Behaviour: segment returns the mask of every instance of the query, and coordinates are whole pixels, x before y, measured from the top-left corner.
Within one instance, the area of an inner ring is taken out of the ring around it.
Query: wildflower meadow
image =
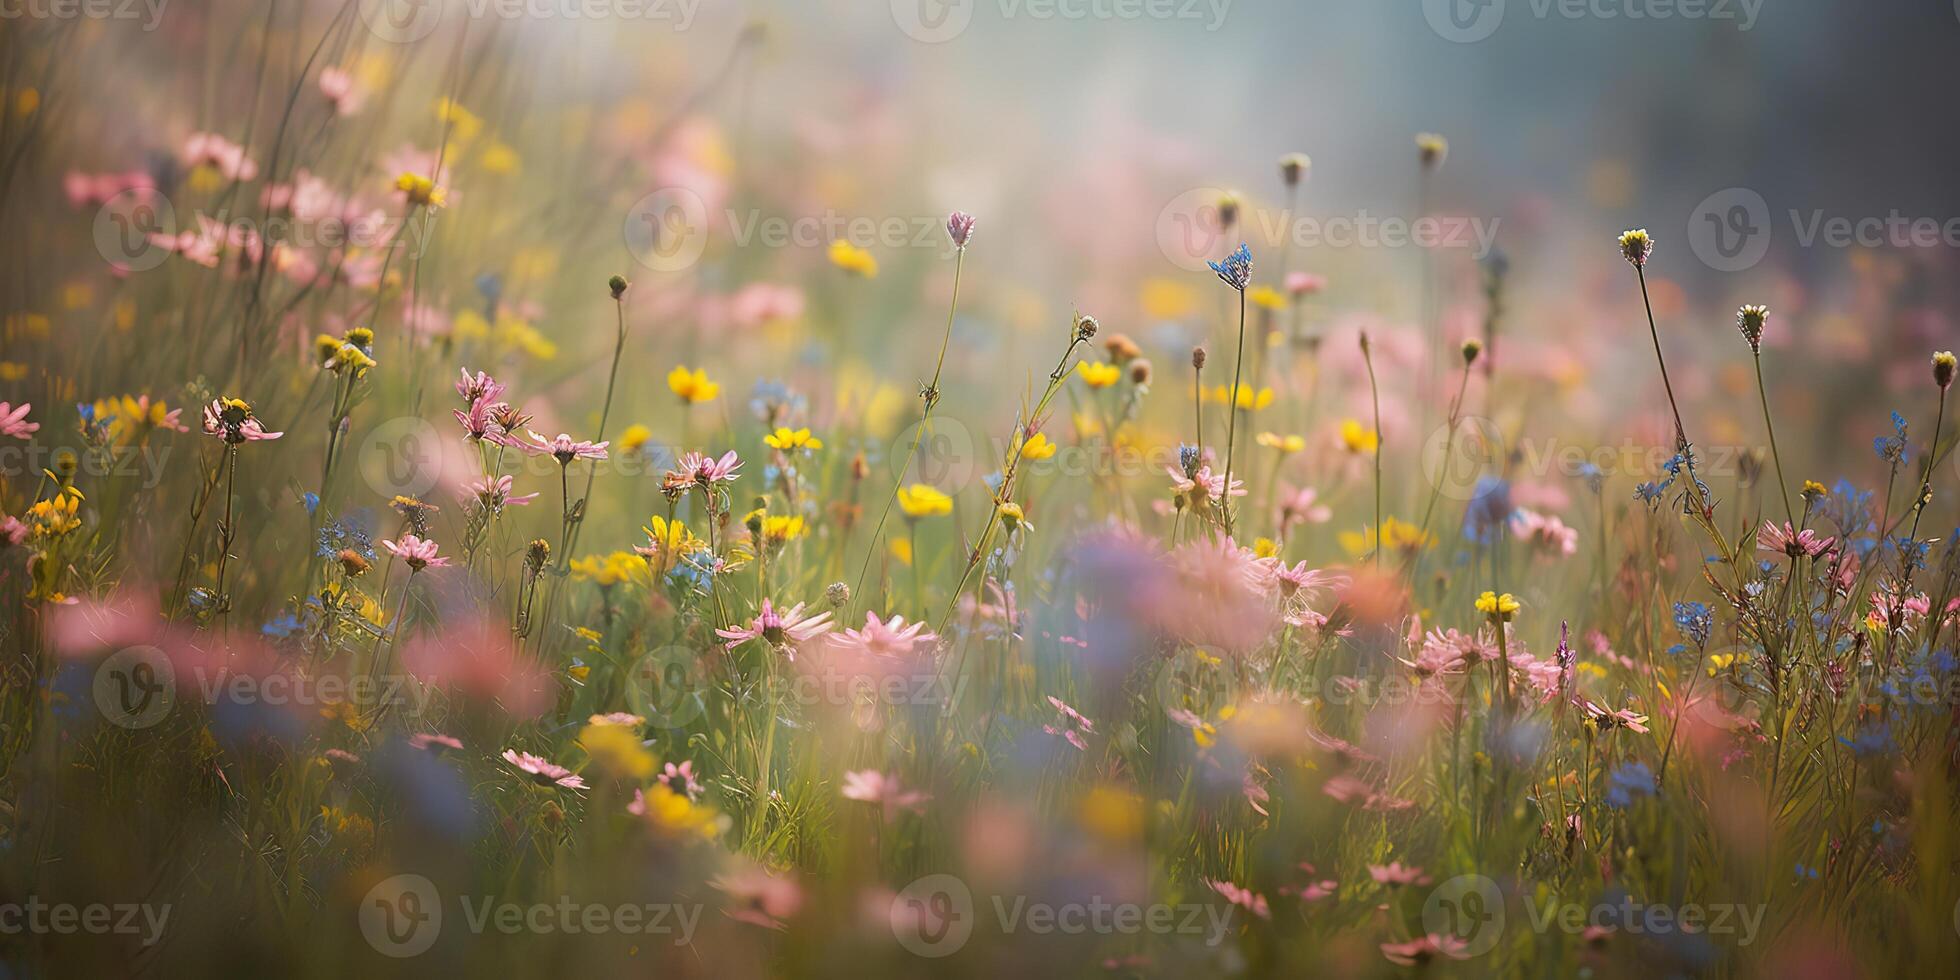
[[[1960,235],[1935,125],[1895,125],[1906,77],[1950,85],[1923,52],[1960,44],[1960,13],[1909,3],[1849,27],[1823,4],[1098,2],[615,0],[0,0],[0,976],[1034,976],[1895,976],[1960,972],[1960,403],[1953,404]],[[1771,127],[1787,94],[1831,121]],[[1820,38],[1843,62],[1788,56]]]

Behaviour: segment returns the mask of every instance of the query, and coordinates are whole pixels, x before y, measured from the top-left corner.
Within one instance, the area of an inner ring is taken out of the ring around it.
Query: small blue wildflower
[[[315,515],[320,501],[319,494],[312,492],[307,492],[303,494],[303,504],[309,516]]]
[[[1464,517],[1463,532],[1465,537],[1479,544],[1491,544],[1495,533],[1500,534],[1517,513],[1511,498],[1511,486],[1508,481],[1492,476],[1486,476],[1479,479]]]
[[[1609,788],[1605,798],[1608,805],[1618,809],[1630,808],[1637,797],[1656,795],[1656,785],[1652,771],[1645,763],[1631,762],[1620,765],[1609,776]]]
[[[301,629],[301,622],[294,614],[287,612],[262,625],[262,634],[270,638],[279,639],[286,639]]]
[[[1796,878],[1801,879],[1816,880],[1821,876],[1818,868],[1807,866],[1801,863],[1794,864],[1794,871]]]
[[[1705,649],[1713,630],[1713,613],[1709,606],[1699,602],[1677,602],[1673,608],[1674,622],[1678,630],[1699,648]]]
[[[1860,757],[1888,755],[1897,749],[1892,737],[1889,724],[1881,722],[1865,726],[1855,740],[1840,736],[1839,741],[1853,750],[1854,754]]]
[[[1604,474],[1599,466],[1590,461],[1586,461],[1581,464],[1576,475],[1585,482],[1591,492],[1598,494],[1603,491]]]
[[[1895,410],[1891,415],[1895,435],[1888,437],[1881,436],[1874,440],[1874,451],[1882,459],[1897,465],[1905,462],[1908,450],[1907,423],[1903,416]]]
[[[1187,477],[1194,477],[1201,463],[1201,455],[1197,446],[1189,444],[1180,444],[1178,451],[1180,466]]]
[[[373,536],[364,512],[356,512],[321,527],[319,532],[316,551],[317,555],[324,558],[335,558],[342,550],[352,550],[364,558],[373,559],[375,555]]]
[[[1221,262],[1207,262],[1219,279],[1236,290],[1243,292],[1248,288],[1252,275],[1252,257],[1248,245],[1242,243],[1236,251]]]

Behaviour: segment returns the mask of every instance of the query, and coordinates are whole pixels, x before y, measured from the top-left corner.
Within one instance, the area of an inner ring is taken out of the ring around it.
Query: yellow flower
[[[894,559],[905,565],[910,566],[913,561],[913,554],[910,539],[902,537],[895,537],[889,543],[889,549]]]
[[[645,426],[637,423],[629,426],[619,438],[618,445],[621,452],[625,454],[631,454],[635,453],[645,446],[652,438],[652,431]]]
[[[720,817],[711,809],[693,804],[682,793],[676,793],[660,782],[644,789],[641,800],[643,818],[656,833],[669,838],[678,839],[698,838],[712,841],[720,830]]]
[[[1086,361],[1079,364],[1079,370],[1086,384],[1093,389],[1106,388],[1116,383],[1122,377],[1122,369],[1112,364]]]
[[[1205,400],[1218,403],[1234,403],[1236,408],[1243,411],[1256,411],[1270,406],[1276,397],[1273,389],[1269,387],[1255,389],[1248,385],[1240,384],[1234,389],[1232,386],[1220,385],[1207,392]],[[1232,397],[1235,390],[1236,398]]]
[[[1280,291],[1269,285],[1259,285],[1251,289],[1247,294],[1247,298],[1253,306],[1274,311],[1284,309],[1287,304],[1286,298]]]
[[[640,555],[650,561],[657,560],[662,572],[672,567],[680,557],[700,550],[702,544],[680,520],[670,520],[654,515],[643,530],[649,540],[649,545]]]
[[[773,434],[764,437],[764,443],[770,447],[785,452],[791,452],[799,450],[812,451],[823,449],[823,444],[821,440],[813,436],[808,428],[793,430],[783,427],[778,427]]]
[[[1085,794],[1078,805],[1078,819],[1081,825],[1095,835],[1111,841],[1131,841],[1139,838],[1144,828],[1145,808],[1143,800],[1139,796],[1118,787],[1107,785],[1098,785]]]
[[[896,499],[901,510],[907,517],[913,519],[950,514],[952,509],[952,499],[932,486],[916,483],[898,490]]]
[[[802,536],[806,529],[805,518],[799,515],[770,515],[763,518],[761,526],[763,539],[772,546],[779,546]]]
[[[1292,454],[1304,450],[1306,443],[1304,437],[1297,435],[1281,435],[1270,432],[1261,432],[1256,437],[1256,444],[1274,449],[1284,454]]]
[[[709,380],[704,370],[698,368],[691,371],[684,366],[677,366],[669,374],[667,380],[670,389],[686,404],[696,404],[714,400],[719,395],[719,384]]]
[[[1386,551],[1412,552],[1433,546],[1436,540],[1434,536],[1423,531],[1418,527],[1391,516],[1385,519],[1381,538]],[[1358,557],[1374,552],[1376,544],[1375,528],[1365,528],[1360,531],[1342,531],[1337,536],[1339,543],[1351,555]]]
[[[829,248],[829,257],[831,262],[842,270],[869,278],[875,278],[878,272],[878,261],[866,250],[859,248],[844,240],[839,239],[832,242]]]
[[[494,142],[485,148],[478,162],[486,172],[502,175],[516,173],[521,167],[521,162],[515,150],[506,144],[499,142]]]
[[[57,496],[34,503],[28,510],[29,521],[34,537],[59,538],[80,527],[82,522],[77,514],[82,495],[73,488],[64,488]]]
[[[1053,457],[1058,450],[1058,446],[1047,438],[1044,433],[1037,433],[1030,438],[1024,439],[1020,447],[1021,459],[1025,461],[1036,460],[1043,460]]]
[[[1348,419],[1341,422],[1340,435],[1343,445],[1349,452],[1361,455],[1372,455],[1378,450],[1380,442],[1379,433],[1366,427],[1357,420]]]
[[[404,171],[395,180],[395,188],[402,192],[409,204],[437,209],[444,206],[446,190],[435,184],[429,177]]]
[[[1256,558],[1269,558],[1277,556],[1279,552],[1278,544],[1270,538],[1260,537],[1255,540],[1253,551]]]
[[[645,562],[633,552],[616,551],[603,556],[589,556],[570,562],[570,571],[580,579],[593,582],[606,589],[644,576],[646,569]]]
[[[1188,315],[1196,307],[1196,293],[1185,283],[1168,279],[1151,279],[1144,283],[1140,304],[1145,316],[1155,320],[1173,320]]]
[[[96,418],[105,422],[107,433],[111,441],[119,443],[131,442],[152,430],[162,427],[180,427],[181,423],[174,422],[170,417],[172,412],[164,402],[144,396],[123,395],[96,401],[92,407]]]
[[[607,724],[587,724],[580,733],[578,741],[594,764],[606,772],[628,780],[639,781],[651,776],[655,768],[655,761],[642,745],[637,734],[630,727]]]
[[[448,97],[441,97],[436,104],[436,113],[438,120],[447,124],[449,136],[459,142],[470,142],[481,129],[481,121],[479,117]]]
[[[1025,519],[1025,513],[1020,504],[1010,501],[999,504],[997,511],[1003,525],[1008,533],[1012,534],[1021,529],[1032,530],[1032,524]]]
[[[1476,601],[1476,609],[1495,619],[1508,621],[1522,606],[1511,593],[1498,594],[1492,591],[1486,591]]]

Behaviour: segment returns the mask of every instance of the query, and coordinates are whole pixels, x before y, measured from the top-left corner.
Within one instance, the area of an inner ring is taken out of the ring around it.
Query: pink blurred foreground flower
[[[1208,880],[1207,884],[1216,892],[1232,904],[1243,908],[1262,919],[1271,919],[1269,904],[1264,896],[1228,881],[1216,880]]]
[[[881,806],[884,820],[890,822],[902,809],[921,813],[930,796],[924,792],[905,789],[895,775],[890,775],[874,770],[845,772],[842,794],[845,798]]]
[[[540,785],[582,790],[587,786],[580,776],[539,756],[508,749],[501,756],[521,772],[531,776],[532,780]]]
[[[1418,966],[1426,964],[1440,957],[1461,960],[1468,958],[1468,944],[1456,937],[1432,933],[1404,943],[1383,943],[1380,947],[1384,955],[1390,962],[1406,966]]]
[[[38,423],[27,421],[26,416],[31,407],[28,402],[15,407],[4,401],[0,401],[0,435],[8,436],[24,440],[41,427]]]

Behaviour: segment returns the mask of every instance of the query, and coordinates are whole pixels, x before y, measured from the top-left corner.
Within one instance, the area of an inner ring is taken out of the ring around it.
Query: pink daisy
[[[1819,536],[1816,531],[1808,528],[1798,530],[1788,523],[1779,525],[1774,522],[1766,522],[1758,536],[1758,550],[1773,553],[1782,553],[1793,559],[1802,558],[1816,559],[1830,552],[1836,541],[1835,537]]]
[[[844,798],[882,806],[884,819],[889,823],[901,809],[921,813],[930,796],[920,791],[904,789],[896,776],[873,770],[845,772],[842,794]]]
[[[1094,724],[1066,703],[1052,696],[1048,696],[1047,700],[1055,709],[1059,716],[1057,724],[1045,725],[1043,729],[1046,734],[1062,737],[1079,750],[1086,751],[1087,746],[1084,733],[1094,734]]]
[[[1383,943],[1380,947],[1384,955],[1390,962],[1406,966],[1422,966],[1440,957],[1458,960],[1468,959],[1468,944],[1457,937],[1432,933],[1404,943]]]
[[[432,540],[425,540],[413,534],[405,534],[399,541],[385,540],[381,542],[385,549],[408,564],[413,572],[418,572],[427,567],[444,567],[451,564],[450,559],[438,556],[438,544]]]
[[[205,433],[231,444],[255,441],[275,440],[283,436],[283,432],[267,432],[253,415],[248,405],[243,400],[220,398],[211,402],[203,411],[202,429]]]
[[[27,421],[26,416],[31,407],[30,403],[24,403],[15,408],[5,401],[0,401],[0,435],[8,436],[24,440],[40,428],[39,423]]]
[[[530,776],[534,782],[544,786],[553,786],[571,789],[586,789],[586,784],[580,776],[539,756],[508,749],[501,756],[521,772]]]
[[[1216,892],[1230,903],[1241,907],[1263,919],[1271,919],[1268,902],[1264,896],[1228,881],[1214,880],[1207,880],[1207,884]]]
[[[768,599],[764,598],[758,613],[747,626],[728,629],[717,628],[716,633],[727,641],[726,647],[731,650],[752,639],[761,639],[773,646],[786,649],[793,661],[795,647],[831,630],[830,613],[826,612],[807,617],[802,614],[806,604],[801,603],[782,611],[775,610]]]
[[[561,433],[549,440],[535,431],[527,430],[526,435],[530,442],[518,441],[513,444],[530,455],[551,455],[564,466],[577,459],[588,459],[597,460],[607,458],[606,448],[610,443],[573,440],[568,434]]]

